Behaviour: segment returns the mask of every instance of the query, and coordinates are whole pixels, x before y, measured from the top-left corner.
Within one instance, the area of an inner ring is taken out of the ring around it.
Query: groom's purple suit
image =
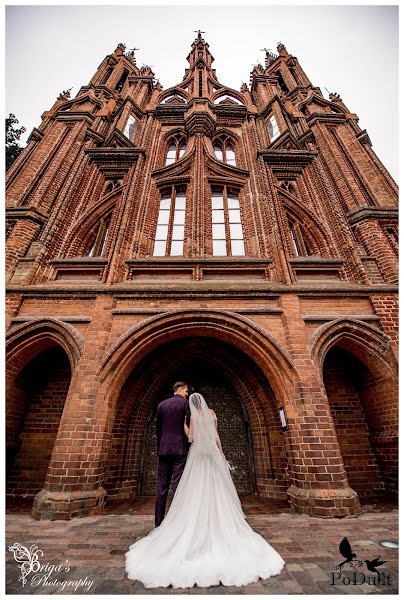
[[[188,427],[190,422],[190,411],[188,399],[175,394],[174,396],[163,401],[158,405],[156,423],[157,445],[159,458],[157,491],[155,511],[155,523],[156,527],[160,525],[164,518],[168,492],[171,480],[174,495],[185,466],[189,447],[189,443],[184,431],[184,421],[186,416]]]

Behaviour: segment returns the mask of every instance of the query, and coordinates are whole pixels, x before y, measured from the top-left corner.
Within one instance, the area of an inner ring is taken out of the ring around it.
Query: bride
[[[217,419],[213,410],[209,409],[203,396],[198,393],[192,393],[189,400],[191,412],[190,428],[184,423],[185,432],[192,442],[185,467],[170,507],[162,523],[143,538],[131,545],[125,556],[125,569],[129,578],[142,582],[146,588],[165,587],[171,585],[175,588],[204,587],[222,584],[226,586],[244,586],[261,578],[266,579],[281,572],[285,562],[275,549],[248,525],[225,458],[217,431]]]

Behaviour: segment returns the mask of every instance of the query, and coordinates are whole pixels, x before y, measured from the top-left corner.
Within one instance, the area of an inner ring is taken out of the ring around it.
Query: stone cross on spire
[[[201,33],[202,34],[207,32],[199,30],[194,30],[194,32],[198,34],[197,39],[197,41],[199,41],[203,40]]]
[[[193,42],[191,47],[191,51],[188,56],[187,59],[191,66],[193,66],[198,62],[199,64],[202,60],[204,64],[209,70],[211,68],[211,64],[214,60],[213,56],[209,53],[209,44],[202,38],[202,34],[207,33],[199,29],[193,31],[197,34],[197,38]]]
[[[140,48],[138,48],[134,47],[134,48],[128,50],[128,52],[124,55],[136,65],[135,51],[138,50],[140,50]]]
[[[264,48],[259,51],[265,51],[265,67],[268,67],[277,57],[277,55],[271,50],[273,49],[268,49],[264,47]]]

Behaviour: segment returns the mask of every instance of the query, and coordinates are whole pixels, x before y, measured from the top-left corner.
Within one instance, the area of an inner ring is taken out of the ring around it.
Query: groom
[[[164,519],[167,496],[171,480],[174,495],[184,469],[188,453],[189,443],[184,431],[184,422],[186,417],[188,427],[190,423],[190,410],[188,400],[188,385],[184,382],[176,382],[173,387],[174,395],[160,403],[157,408],[156,428],[158,453],[159,457],[157,492],[155,510],[155,526],[158,527]]]

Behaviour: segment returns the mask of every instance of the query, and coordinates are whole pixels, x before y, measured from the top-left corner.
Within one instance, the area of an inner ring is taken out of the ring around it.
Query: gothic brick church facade
[[[168,395],[175,380],[184,380],[204,395],[217,414],[225,454],[237,467],[233,475],[239,493],[287,500],[296,512],[325,517],[355,515],[365,499],[397,493],[398,465],[398,317],[397,186],[374,152],[369,137],[337,93],[325,98],[282,43],[252,70],[250,83],[235,91],[218,81],[209,47],[199,32],[187,58],[189,65],[180,84],[164,91],[149,66],[137,67],[135,55],[121,44],[103,60],[90,82],[73,98],[64,91],[31,134],[26,147],[7,173],[7,408],[7,499],[32,499],[32,515],[39,519],[61,519],[98,514],[109,500],[154,495],[156,479],[155,413],[158,402]]]

